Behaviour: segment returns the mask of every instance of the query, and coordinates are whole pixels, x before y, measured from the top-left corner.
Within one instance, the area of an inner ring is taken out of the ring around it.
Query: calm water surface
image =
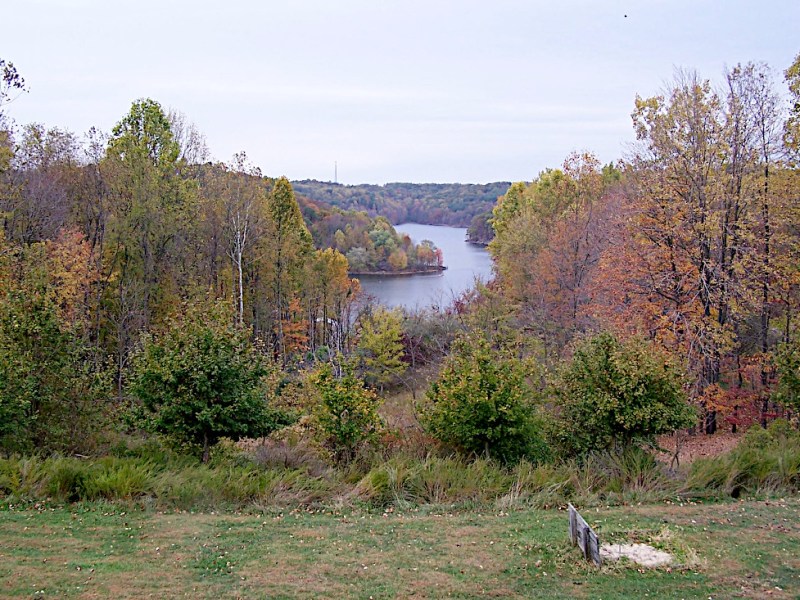
[[[445,307],[464,291],[472,287],[476,277],[485,282],[491,278],[491,259],[486,249],[465,242],[466,228],[458,228],[407,223],[394,227],[398,232],[407,233],[416,244],[427,238],[441,249],[447,270],[440,273],[406,276],[363,276],[359,277],[364,290],[383,304],[390,307],[400,306],[410,308],[433,306]]]

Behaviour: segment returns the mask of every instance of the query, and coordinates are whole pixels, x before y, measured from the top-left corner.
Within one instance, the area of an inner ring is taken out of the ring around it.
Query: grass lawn
[[[436,507],[386,513],[348,508],[261,513],[160,513],[108,504],[8,507],[0,508],[0,597],[5,598],[438,598],[442,597],[611,598],[795,598],[800,591],[800,499],[683,505],[669,504],[591,509],[583,513],[604,541],[645,541],[675,553],[681,566],[644,570],[631,565],[606,565],[598,569],[583,562],[567,541],[567,513],[561,510],[519,510],[508,513],[471,511],[437,512]]]

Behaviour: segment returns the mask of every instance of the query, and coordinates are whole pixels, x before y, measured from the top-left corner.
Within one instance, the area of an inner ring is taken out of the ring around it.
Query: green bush
[[[379,400],[374,392],[365,388],[360,380],[356,379],[352,372],[347,371],[339,378],[335,377],[330,365],[323,365],[313,377],[313,382],[320,395],[320,401],[314,410],[317,421],[325,438],[325,442],[333,452],[338,462],[348,463],[354,458],[359,447],[374,441],[381,426],[381,420],[377,412]]]
[[[370,387],[383,389],[384,386],[394,381],[404,373],[408,365],[403,360],[403,343],[402,314],[396,310],[387,310],[383,308],[377,308],[374,313],[362,318],[360,322],[360,327],[355,355],[355,361],[358,372],[361,377]]]
[[[484,337],[473,334],[459,338],[446,361],[439,378],[431,385],[427,393],[428,403],[421,412],[421,420],[427,431],[439,441],[464,453],[495,458],[504,463],[514,463],[524,457],[536,463],[548,459],[549,451],[542,434],[543,424],[531,400],[532,392],[525,381],[527,375],[524,363],[502,350],[495,350]]]
[[[46,293],[16,291],[4,293],[0,289],[0,449],[8,452],[31,450],[67,452],[91,452],[95,449],[109,420],[111,387],[109,373],[101,361],[96,360],[95,351],[79,334],[78,328],[60,321],[56,304]]]
[[[248,436],[254,437],[265,435],[286,422],[282,415],[267,405],[264,379],[268,372],[263,358],[253,346],[247,330],[234,326],[229,309],[220,302],[210,307],[195,306],[184,317],[172,321],[167,332],[159,337],[145,337],[143,346],[134,358],[130,384],[131,393],[141,401],[146,425],[154,431],[168,436],[178,443],[200,450],[204,462],[210,458],[210,448],[224,437],[238,438]]]
[[[567,455],[584,456],[590,453],[617,448],[623,449],[636,444],[654,444],[655,436],[689,426],[696,422],[696,412],[688,403],[682,384],[682,377],[668,358],[644,340],[634,339],[622,343],[609,333],[601,333],[579,344],[570,363],[563,368],[553,387],[553,396],[557,399],[559,413],[552,437]]]
[[[800,410],[800,342],[796,338],[793,342],[781,344],[775,360],[777,369],[778,381],[773,396],[774,400],[796,411]]]

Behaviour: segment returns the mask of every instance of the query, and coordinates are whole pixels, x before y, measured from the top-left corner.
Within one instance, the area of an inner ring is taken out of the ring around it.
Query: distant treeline
[[[293,186],[297,193],[317,202],[329,204],[345,210],[363,211],[372,216],[384,216],[393,224],[412,222],[425,224],[469,227],[475,216],[491,210],[499,197],[506,193],[511,182],[497,182],[485,184],[435,184],[389,183],[385,185],[348,185],[312,180],[294,181]]]

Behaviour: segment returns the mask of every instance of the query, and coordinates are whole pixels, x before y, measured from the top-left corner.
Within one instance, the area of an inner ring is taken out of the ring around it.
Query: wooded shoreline
[[[399,276],[425,275],[426,274],[439,273],[447,269],[447,266],[437,266],[422,270],[421,269],[398,271],[351,271],[347,273],[351,277],[373,276],[376,277]]]

